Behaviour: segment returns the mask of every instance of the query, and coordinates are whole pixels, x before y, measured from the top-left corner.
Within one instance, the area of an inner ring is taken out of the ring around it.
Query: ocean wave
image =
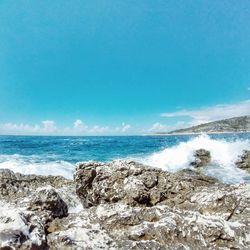
[[[72,180],[75,169],[75,163],[78,161],[83,161],[96,160],[95,157],[99,160],[103,161],[116,159],[120,153],[122,159],[132,159],[151,166],[160,168],[167,171],[174,172],[186,168],[191,168],[190,164],[194,159],[194,151],[201,148],[211,151],[212,163],[203,169],[204,173],[215,177],[226,183],[233,183],[250,182],[250,174],[236,167],[235,163],[244,150],[250,149],[250,139],[244,139],[234,138],[220,139],[204,134],[199,136],[193,137],[186,141],[176,141],[175,145],[167,146],[162,150],[152,153],[148,153],[144,152],[133,156],[131,153],[136,151],[136,148],[127,150],[127,156],[123,156],[119,150],[126,148],[126,146],[115,143],[112,150],[116,153],[112,155],[109,151],[106,151],[106,147],[98,148],[93,147],[93,143],[88,149],[84,148],[79,148],[77,155],[72,158],[70,152],[75,153],[71,146],[56,151],[55,154],[45,152],[41,154],[24,155],[20,154],[0,154],[0,168],[7,168],[15,172],[19,172],[25,174],[50,175],[61,175]],[[100,158],[98,153],[105,153],[104,157]],[[150,144],[145,144],[143,147],[148,149]],[[180,140],[184,140],[181,136]],[[137,145],[133,147],[138,147],[138,143]]]
[[[161,168],[167,171],[174,172],[188,167],[191,168],[189,165],[194,159],[194,151],[202,148],[210,151],[212,160],[211,164],[204,169],[204,173],[215,177],[226,183],[233,183],[250,182],[250,176],[247,172],[236,167],[235,163],[240,155],[242,155],[243,151],[250,148],[250,141],[237,139],[237,140],[228,141],[224,139],[212,139],[209,135],[203,134],[186,142],[182,142],[177,145],[170,147],[166,148],[159,152],[154,153],[144,158],[136,159],[145,164],[152,166]]]
[[[72,179],[75,168],[74,164],[72,164],[66,161],[51,161],[41,160],[41,157],[37,155],[27,156],[26,156],[15,154],[11,155],[0,155],[0,169],[6,168],[11,170],[15,172],[18,172],[24,174],[48,175],[55,175],[53,176],[59,175],[69,179]]]

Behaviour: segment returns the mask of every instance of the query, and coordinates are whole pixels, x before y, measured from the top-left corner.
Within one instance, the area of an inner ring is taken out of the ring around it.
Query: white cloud
[[[184,117],[184,116],[192,118],[192,121],[188,124],[191,125],[197,125],[203,123],[219,120],[229,118],[235,117],[239,116],[250,115],[250,99],[245,101],[233,104],[225,104],[212,106],[198,109],[190,110],[183,110],[175,112],[165,113],[161,114],[161,116],[166,117]]]
[[[167,132],[181,128],[184,126],[185,126],[186,123],[182,121],[178,121],[176,124],[170,125],[162,124],[158,122],[154,123],[149,129],[146,129],[142,130],[142,133],[152,133],[163,132]]]
[[[74,128],[77,129],[82,128],[83,122],[82,121],[78,119],[78,120],[75,121],[73,125]]]
[[[132,126],[124,122],[119,126],[115,127],[97,125],[91,126],[88,125],[81,120],[79,118],[73,122],[71,126],[67,127],[58,127],[53,120],[43,120],[40,124],[10,123],[6,123],[0,124],[0,134],[8,134],[31,135],[101,135],[126,134],[131,130]],[[163,124],[159,122],[155,122],[149,129],[145,128],[141,130],[137,130],[138,132],[147,133],[166,132],[177,129],[196,125],[217,120],[246,115],[250,115],[250,100],[246,100],[238,103],[218,105],[207,107],[190,110],[182,110],[174,112],[160,114],[164,117],[187,117],[191,118],[190,120],[185,122],[177,120],[176,124],[173,125]]]
[[[57,131],[57,128],[54,121],[50,120],[44,120],[46,121],[42,121],[41,124],[38,125],[38,124],[33,125],[21,123],[19,124],[12,123],[8,123],[0,124],[0,133],[3,134],[18,134],[23,135],[28,134],[26,135],[33,134],[49,134],[53,133]]]
[[[7,123],[3,123],[5,124],[0,124],[0,130],[2,133],[3,134],[7,134],[11,133],[18,134],[32,133],[36,133],[40,131],[41,127],[37,125],[32,126],[32,125],[20,123],[21,124]]]
[[[99,134],[105,134],[124,133],[128,131],[131,127],[131,125],[130,124],[122,123],[121,126],[113,128],[108,126],[99,126],[101,125],[88,126],[79,119],[77,119],[73,124],[73,131],[70,127],[67,131],[68,133],[70,132],[75,134],[79,134],[79,133],[92,135]]]
[[[85,135],[106,134],[111,133],[115,130],[107,126],[103,126],[95,125],[91,127],[89,127],[83,123],[80,119],[77,119],[72,125],[72,127],[68,127],[58,128],[53,120],[45,120],[38,124],[33,125],[29,124],[24,124],[22,123],[18,124],[12,123],[8,123],[0,124],[0,134],[5,134],[28,135]],[[127,125],[125,125],[121,128],[125,131],[127,129]],[[121,132],[122,130],[118,131]]]
[[[77,132],[82,132],[87,131],[88,127],[88,126],[83,123],[80,119],[78,119],[73,123],[73,127],[76,132],[79,131]]]
[[[88,132],[90,134],[105,134],[110,132],[110,128],[107,126],[101,126],[95,125],[89,129]]]
[[[119,126],[114,128],[113,130],[114,132],[119,134],[120,133],[125,133],[133,127],[129,124],[127,124],[124,122]]]
[[[155,123],[151,126],[153,127],[151,127],[146,131],[149,132],[162,132],[166,131],[167,127],[167,126],[162,124],[158,122]]]
[[[109,133],[111,131],[109,127],[107,126],[101,126],[97,125],[91,126],[86,125],[82,120],[78,119],[76,120],[75,120],[72,126],[73,127],[68,127],[61,130],[60,133],[60,134],[73,135],[90,135],[105,134]]]
[[[129,124],[127,124],[123,122],[122,125],[121,129],[119,130],[123,133],[124,133],[128,131],[131,127],[131,125]]]
[[[46,121],[42,121],[42,125],[44,125],[40,128],[41,132],[48,133],[52,133],[56,131],[57,129],[57,128],[54,121],[50,120],[44,120]]]

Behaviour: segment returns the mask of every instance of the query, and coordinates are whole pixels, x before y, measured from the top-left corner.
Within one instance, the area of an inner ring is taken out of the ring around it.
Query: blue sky
[[[0,0],[0,134],[138,134],[169,130],[208,121],[240,115],[250,114],[250,1],[175,0],[171,1],[149,0],[109,0],[95,0],[75,1],[54,0],[28,1]]]

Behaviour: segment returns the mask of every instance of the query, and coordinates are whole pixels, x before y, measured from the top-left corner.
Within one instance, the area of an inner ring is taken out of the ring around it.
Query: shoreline
[[[162,133],[146,134],[142,135],[145,136],[170,136],[187,135],[197,135],[206,134],[210,135],[211,133],[211,135],[216,134],[239,134],[250,133],[250,131],[227,131],[223,132],[190,132],[184,133],[186,132],[182,133]]]

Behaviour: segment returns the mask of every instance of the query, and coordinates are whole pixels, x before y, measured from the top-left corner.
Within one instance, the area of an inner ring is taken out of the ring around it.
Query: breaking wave
[[[241,137],[243,138],[226,136],[222,138],[215,137],[204,134],[199,136],[187,138],[182,136],[174,137],[123,137],[119,138],[115,137],[109,138],[90,138],[82,145],[71,145],[83,138],[67,138],[66,143],[64,138],[18,138],[14,137],[9,141],[4,138],[5,142],[2,142],[2,151],[0,155],[0,168],[7,168],[15,172],[19,172],[25,174],[52,175],[60,175],[72,180],[75,169],[75,162],[80,161],[96,160],[105,161],[109,161],[115,159],[132,159],[151,166],[158,167],[167,171],[174,172],[186,168],[191,168],[190,164],[194,159],[193,155],[195,150],[203,148],[211,152],[212,161],[210,165],[202,169],[204,173],[217,178],[226,183],[233,183],[250,182],[250,174],[236,167],[235,163],[244,150],[250,149],[250,140],[248,135]],[[160,140],[162,140],[162,146],[164,149],[159,151]],[[157,145],[153,144],[157,141]]]
[[[48,175],[58,175],[66,177],[64,178],[72,179],[75,168],[74,164],[64,161],[46,161],[40,160],[40,157],[35,155],[31,156],[24,156],[16,154],[12,155],[0,155],[0,169],[6,168],[11,170],[15,172],[18,172],[24,174]]]
[[[236,139],[238,140],[228,141],[224,139],[213,139],[206,135],[205,133],[186,142],[182,142],[177,145],[170,147],[166,148],[159,152],[154,153],[144,158],[139,159],[139,161],[145,164],[152,166],[161,168],[167,171],[174,172],[188,167],[191,168],[189,165],[194,159],[194,151],[202,148],[210,151],[212,160],[211,164],[204,169],[204,173],[217,178],[224,182],[229,183],[233,183],[250,182],[250,176],[247,172],[236,167],[235,163],[240,155],[242,155],[243,151],[250,148],[250,142],[248,139],[244,140]]]

